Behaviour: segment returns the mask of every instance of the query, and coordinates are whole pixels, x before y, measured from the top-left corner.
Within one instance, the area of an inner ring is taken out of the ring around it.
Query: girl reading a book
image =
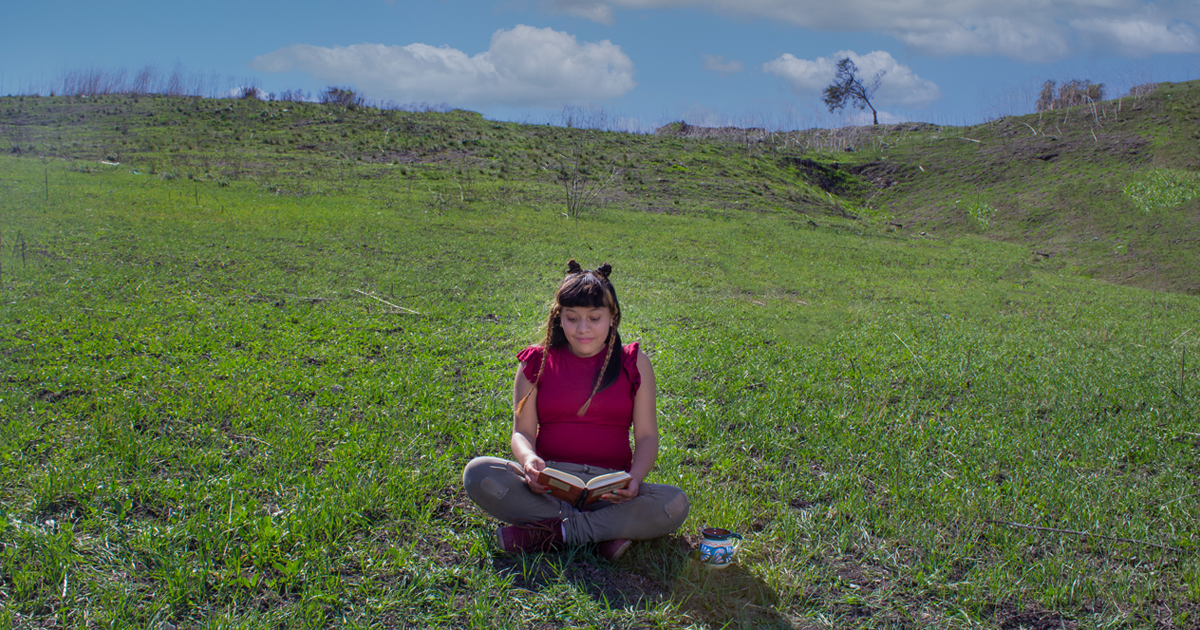
[[[689,507],[687,496],[675,486],[643,482],[655,464],[659,445],[655,404],[655,380],[650,361],[635,343],[623,346],[619,332],[622,313],[609,276],[612,269],[607,263],[594,270],[584,270],[572,259],[551,307],[543,343],[521,350],[514,385],[514,418],[510,444],[514,461],[493,457],[477,457],[467,465],[462,476],[469,497],[487,513],[508,524],[497,529],[498,544],[507,552],[547,551],[569,544],[599,543],[599,553],[612,561],[624,553],[632,541],[656,538],[674,532],[685,520]],[[551,486],[560,497],[562,484],[545,476],[555,470],[566,472],[585,483],[599,476],[622,471],[629,472],[628,486],[603,493],[600,500],[583,506],[583,500],[570,502],[551,496]]]

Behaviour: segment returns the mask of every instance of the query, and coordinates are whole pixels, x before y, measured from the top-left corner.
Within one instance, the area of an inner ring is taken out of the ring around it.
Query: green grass
[[[1139,210],[1147,213],[1184,204],[1200,195],[1200,174],[1190,172],[1167,169],[1153,169],[1142,174],[1124,188],[1123,192],[1133,200]]]
[[[991,238],[1019,244],[1046,257],[1065,260],[1096,278],[1149,289],[1200,294],[1200,284],[1189,270],[1200,266],[1200,253],[1193,237],[1199,207],[1191,199],[1192,179],[1200,166],[1195,118],[1200,109],[1200,89],[1194,83],[1162,84],[1152,96],[1108,101],[1091,106],[1000,119],[968,128],[940,128],[912,131],[902,127],[874,136],[887,145],[843,158],[866,175],[877,187],[866,196],[866,204],[912,230],[952,237],[983,230]],[[984,227],[974,211],[985,206],[995,211]],[[1176,194],[1169,194],[1162,173],[1172,173]],[[1156,212],[1145,213],[1145,203],[1155,204]]]
[[[258,118],[193,100],[156,104],[157,127],[128,127],[140,139],[118,150],[119,168],[96,163],[112,151],[122,125],[6,100],[7,116],[43,116],[6,134],[28,134],[19,154],[0,159],[0,627],[660,627],[1012,627],[1042,623],[1073,628],[1192,626],[1200,616],[1200,440],[1196,427],[1198,298],[1089,280],[1077,258],[1031,256],[1026,244],[986,240],[966,229],[919,236],[910,228],[887,232],[879,200],[835,199],[768,149],[619,134],[584,135],[585,149],[607,159],[621,146],[625,183],[579,220],[564,218],[563,190],[536,164],[579,139],[566,130],[489,123],[471,115],[380,113],[342,122],[313,105],[304,126],[273,131],[286,149],[248,137]],[[475,454],[506,454],[515,351],[535,341],[550,297],[570,256],[591,267],[608,260],[626,312],[625,337],[642,342],[658,374],[662,451],[652,479],[685,487],[694,507],[679,536],[635,546],[623,561],[609,565],[587,549],[517,559],[496,553],[490,523],[461,491],[460,469]],[[688,558],[697,530],[707,524],[731,527],[747,536],[738,565],[718,574],[700,569]],[[340,155],[359,142],[368,156],[390,126],[386,146],[409,148],[376,161]],[[987,234],[1002,228],[1006,210],[994,193],[966,197],[998,208]],[[133,116],[134,104],[108,103],[109,116]],[[947,140],[908,136],[903,142],[941,147]],[[282,116],[282,104],[257,104],[268,115]],[[85,160],[64,158],[73,142]]]

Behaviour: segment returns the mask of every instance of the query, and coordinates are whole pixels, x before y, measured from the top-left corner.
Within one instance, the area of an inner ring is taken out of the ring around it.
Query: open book
[[[619,471],[598,476],[585,483],[578,476],[548,467],[539,472],[537,482],[548,486],[550,495],[571,504],[578,509],[600,500],[603,495],[612,491],[628,487],[632,478],[628,472]]]

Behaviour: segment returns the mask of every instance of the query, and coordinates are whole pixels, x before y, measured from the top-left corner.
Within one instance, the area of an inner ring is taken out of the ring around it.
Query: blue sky
[[[866,76],[883,72],[874,100],[882,123],[911,120],[960,125],[1030,110],[1043,80],[1085,79],[1106,83],[1114,98],[1140,82],[1200,80],[1200,1],[1194,0],[811,0],[378,0],[265,2],[216,0],[202,3],[44,1],[12,3],[5,10],[6,36],[0,39],[0,94],[60,92],[68,73],[92,70],[133,75],[150,66],[160,78],[178,70],[212,94],[254,84],[270,94],[299,89],[314,95],[330,85],[349,86],[373,102],[424,103],[470,109],[499,120],[560,123],[566,106],[616,127],[645,130],[670,121],[792,128],[861,124],[870,112],[827,112],[819,100],[839,58],[851,57]]]

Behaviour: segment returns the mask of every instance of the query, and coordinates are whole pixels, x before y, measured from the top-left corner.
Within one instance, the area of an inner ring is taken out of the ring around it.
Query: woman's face
[[[608,307],[595,308],[589,307],[564,307],[560,314],[559,320],[572,352],[578,357],[588,357],[596,355],[603,350],[607,341],[612,322],[612,313]]]

